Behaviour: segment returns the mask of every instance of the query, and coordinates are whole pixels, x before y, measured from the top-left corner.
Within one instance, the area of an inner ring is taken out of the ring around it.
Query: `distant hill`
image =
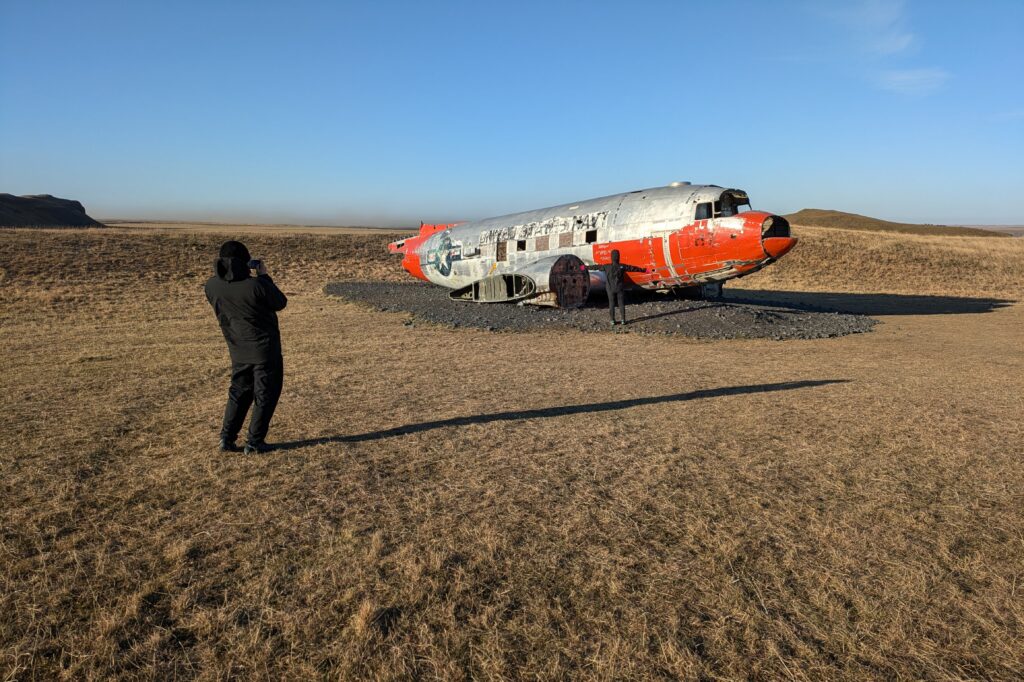
[[[992,231],[1010,235],[1014,237],[1024,237],[1024,225],[967,225],[964,227],[970,227]]]
[[[1008,237],[1008,234],[984,229],[956,226],[898,223],[840,211],[809,208],[784,216],[791,224],[869,231],[881,231],[928,235],[992,237]]]
[[[58,198],[51,195],[39,195],[17,196],[6,193],[0,193],[0,227],[103,227],[104,225],[88,216],[82,204],[77,201]]]

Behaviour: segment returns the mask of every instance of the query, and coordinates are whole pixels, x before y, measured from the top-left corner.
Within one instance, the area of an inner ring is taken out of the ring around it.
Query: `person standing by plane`
[[[232,365],[232,375],[220,438],[220,451],[235,452],[239,449],[235,443],[250,407],[254,403],[244,450],[244,454],[260,454],[270,449],[265,440],[283,386],[283,359],[277,313],[285,308],[288,299],[274,283],[262,261],[252,259],[246,246],[239,241],[227,241],[220,248],[219,256],[214,265],[215,274],[205,284],[205,294],[215,313],[227,344]],[[256,270],[256,277],[250,276],[250,270]]]
[[[592,271],[602,271],[605,276],[606,291],[608,296],[610,317],[612,326],[616,325],[616,306],[620,308],[622,325],[626,325],[624,280],[624,272],[646,272],[647,269],[620,263],[620,254],[618,250],[611,250],[611,263],[602,265],[596,264],[586,267]]]

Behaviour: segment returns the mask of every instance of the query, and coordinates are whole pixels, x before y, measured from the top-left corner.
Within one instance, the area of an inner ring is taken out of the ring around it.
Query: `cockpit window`
[[[713,211],[714,218],[723,217],[729,217],[750,210],[749,200],[745,193],[739,196],[727,192],[722,194],[719,201],[714,202]]]
[[[752,210],[746,192],[724,191],[717,201],[711,202],[698,203],[695,208],[695,220],[704,220],[714,218],[734,216],[743,212]]]

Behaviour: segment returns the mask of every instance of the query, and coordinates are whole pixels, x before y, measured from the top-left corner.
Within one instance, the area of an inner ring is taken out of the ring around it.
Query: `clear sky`
[[[977,224],[1024,224],[1024,1],[839,1],[438,2],[216,2],[0,0],[0,192],[47,193],[81,200],[93,216],[400,225],[477,218],[685,180],[744,188],[757,208],[783,213],[807,207],[840,209],[899,221]]]

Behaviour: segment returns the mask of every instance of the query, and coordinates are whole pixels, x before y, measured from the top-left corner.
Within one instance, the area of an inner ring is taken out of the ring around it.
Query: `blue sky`
[[[898,220],[975,224],[1024,224],[1024,2],[903,2],[896,0],[737,2],[193,2],[0,0],[0,192],[53,194],[81,200],[93,216],[398,225],[483,217],[684,180],[746,188],[756,208],[786,213],[804,207],[833,208]]]

